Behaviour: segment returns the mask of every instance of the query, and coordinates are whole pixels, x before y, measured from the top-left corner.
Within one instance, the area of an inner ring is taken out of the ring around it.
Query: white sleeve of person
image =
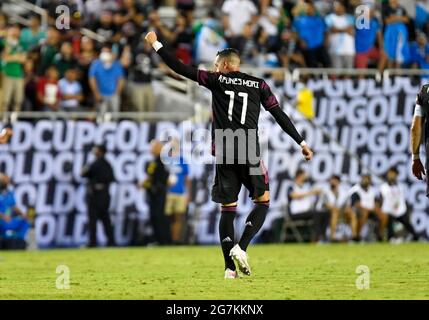
[[[421,117],[423,117],[423,111],[421,106],[417,104],[414,111],[414,116]]]
[[[156,52],[157,51],[160,50],[163,46],[161,42],[157,41],[153,43],[152,46]]]
[[[418,100],[419,99],[416,99],[416,103],[414,111],[414,116],[421,117],[425,117],[426,115],[426,111],[421,105]]]

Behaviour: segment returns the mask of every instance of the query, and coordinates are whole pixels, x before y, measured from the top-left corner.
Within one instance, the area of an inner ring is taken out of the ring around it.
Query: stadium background
[[[84,186],[78,172],[88,159],[92,143],[106,142],[118,182],[112,188],[113,201],[111,206],[117,240],[120,245],[145,244],[145,237],[151,233],[147,220],[148,215],[144,192],[138,189],[137,182],[144,179],[144,166],[149,157],[148,142],[169,132],[189,139],[189,135],[182,133],[183,119],[188,127],[206,129],[209,125],[207,93],[190,84],[154,70],[154,90],[158,97],[156,113],[125,113],[113,115],[115,121],[89,121],[81,114],[47,114],[28,107],[13,124],[15,133],[9,145],[0,146],[0,170],[12,177],[19,206],[25,211],[33,206],[37,214],[35,229],[38,245],[42,247],[83,245],[87,240],[84,231],[85,219]],[[266,113],[261,114],[261,142],[267,146],[266,162],[271,177],[272,204],[264,229],[271,229],[274,221],[283,215],[286,204],[286,191],[297,169],[301,166],[308,168],[310,177],[315,184],[325,185],[332,173],[341,174],[344,189],[358,181],[362,172],[373,173],[375,185],[380,184],[388,168],[393,165],[399,169],[401,182],[411,211],[411,223],[422,236],[429,237],[429,217],[424,184],[415,182],[411,175],[409,149],[409,131],[416,95],[423,80],[419,78],[421,66],[409,71],[387,70],[382,73],[376,69],[362,71],[363,77],[358,77],[359,70],[337,70],[321,69],[316,72],[323,76],[309,79],[306,85],[314,94],[315,117],[311,119],[302,116],[293,106],[305,78],[297,76],[293,64],[286,66],[272,63],[272,54],[259,52],[260,57],[265,57],[252,72],[262,75],[275,74],[269,82],[275,89],[276,93],[316,153],[311,164],[305,164],[293,143],[283,134]],[[190,223],[195,229],[197,243],[217,243],[217,228],[218,210],[209,198],[209,187],[212,181],[211,164],[199,165],[191,164],[194,189],[194,200],[189,209]],[[240,198],[239,213],[248,213],[251,204],[243,191]],[[158,11],[165,14],[166,20],[172,20],[172,8],[162,6]],[[197,4],[197,10],[211,8],[214,4],[202,1]],[[342,72],[348,74],[350,79],[335,78]],[[416,76],[392,76],[395,72],[412,74]],[[84,112],[93,112],[90,102]],[[55,5],[68,2],[50,2],[49,5]],[[17,114],[5,112],[5,118]],[[326,1],[315,1],[323,7]],[[131,111],[124,105],[123,111]],[[296,5],[293,1],[284,1]]]

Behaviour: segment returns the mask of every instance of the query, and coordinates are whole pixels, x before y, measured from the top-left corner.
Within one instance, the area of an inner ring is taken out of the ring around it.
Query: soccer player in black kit
[[[264,80],[240,72],[240,58],[238,52],[233,49],[226,49],[218,53],[214,63],[214,72],[200,70],[183,64],[170,54],[157,39],[155,32],[149,32],[145,38],[158,53],[166,64],[175,72],[209,89],[212,93],[212,109],[213,115],[212,134],[213,152],[216,157],[216,171],[214,184],[212,190],[212,201],[222,204],[219,228],[220,240],[225,262],[225,278],[237,278],[236,264],[241,272],[249,276],[251,272],[246,251],[248,246],[252,239],[262,227],[269,208],[269,191],[268,174],[259,156],[259,147],[257,131],[260,105],[270,112],[283,130],[291,136],[302,149],[302,153],[307,161],[312,159],[313,153],[296,129],[287,115],[282,111],[277,100]],[[234,245],[234,221],[237,205],[238,195],[243,184],[247,188],[254,203],[254,207],[247,217],[244,231],[238,243]]]

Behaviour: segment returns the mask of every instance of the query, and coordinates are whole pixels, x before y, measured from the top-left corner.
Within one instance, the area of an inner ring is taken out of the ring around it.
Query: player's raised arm
[[[169,67],[176,73],[196,82],[198,81],[198,69],[184,64],[177,59],[172,55],[163,47],[162,43],[158,41],[157,36],[155,32],[151,31],[146,35],[145,40],[155,49],[162,59],[167,65]]]
[[[296,128],[286,113],[281,109],[277,100],[264,80],[261,85],[261,101],[265,109],[270,112],[273,117],[283,130],[285,132],[298,144],[301,146],[303,155],[306,160],[309,161],[313,158],[313,152],[296,129]]]

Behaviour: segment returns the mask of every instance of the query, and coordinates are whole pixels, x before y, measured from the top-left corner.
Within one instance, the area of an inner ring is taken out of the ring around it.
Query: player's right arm
[[[425,112],[423,109],[421,96],[420,92],[417,97],[415,111],[411,127],[410,133],[411,141],[412,163],[412,170],[413,174],[417,179],[422,180],[425,174],[425,170],[423,165],[420,160],[419,153],[422,138],[422,134],[423,120],[425,116]]]
[[[174,72],[191,80],[198,82],[198,69],[184,64],[181,62],[168,52],[158,40],[155,32],[152,31],[146,34],[145,40],[155,49],[162,59]]]

